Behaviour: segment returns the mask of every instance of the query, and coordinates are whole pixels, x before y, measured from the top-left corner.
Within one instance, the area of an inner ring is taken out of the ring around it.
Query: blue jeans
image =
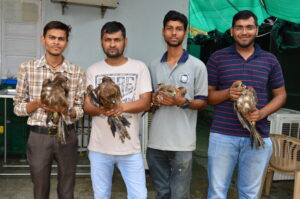
[[[147,151],[147,160],[153,185],[156,192],[157,192],[156,199],[188,199],[190,192],[190,186],[192,174],[192,151],[165,151],[148,148]]]
[[[265,144],[264,148],[256,149],[254,145],[253,150],[250,145],[250,137],[243,137],[226,135],[215,133],[210,133],[208,155],[208,179],[209,177],[208,199],[225,199],[230,185],[233,172],[236,165],[237,165],[238,171],[237,182],[239,199],[257,199],[263,175],[272,154],[272,143],[270,138],[263,138]]]
[[[146,199],[147,197],[146,181],[145,176],[145,170],[141,153],[136,154],[124,155],[110,155],[97,152],[90,151],[89,156],[91,167],[91,173],[92,183],[94,194],[94,199],[110,199],[111,196],[112,177],[115,163],[119,169],[126,185],[127,190],[128,194],[127,199]]]

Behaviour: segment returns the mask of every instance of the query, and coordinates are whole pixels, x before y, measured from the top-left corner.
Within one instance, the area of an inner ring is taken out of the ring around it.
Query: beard
[[[168,46],[173,47],[177,47],[181,45],[183,41],[184,40],[180,40],[176,43],[172,43],[169,41],[165,39],[165,43],[166,42]]]
[[[57,53],[47,52],[52,56],[59,56],[63,53]]]
[[[107,52],[104,52],[108,58],[117,58],[122,56],[123,54],[124,53],[119,53],[119,52],[115,54],[111,54]]]
[[[247,48],[253,45],[255,41],[255,38],[254,38],[247,43],[241,43],[236,40],[235,42],[239,47],[243,48]]]
[[[117,58],[123,56],[123,55],[125,48],[121,48],[123,49],[117,49],[116,48],[115,53],[110,53],[109,50],[111,49],[103,49],[104,52],[108,58]]]

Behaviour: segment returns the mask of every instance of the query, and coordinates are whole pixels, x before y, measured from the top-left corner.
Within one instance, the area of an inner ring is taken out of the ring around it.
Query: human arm
[[[42,108],[42,104],[41,104],[40,100],[35,100],[37,101],[28,102],[26,105],[26,110],[28,114],[35,112],[38,108]]]
[[[177,88],[177,97],[175,98],[167,97],[163,97],[163,98],[159,104],[161,105],[170,106],[177,106],[181,107],[187,100],[188,99],[184,98],[178,90]],[[201,109],[202,109],[206,106],[207,102],[206,100],[202,99],[195,99],[193,100],[189,100],[189,106],[187,108],[196,110]],[[155,95],[153,98],[154,104],[158,104],[157,103],[155,99]]]
[[[124,113],[139,113],[144,111],[148,111],[150,108],[151,97],[151,93],[149,92],[147,92],[140,95],[138,100],[131,102],[129,102],[121,103],[120,106],[105,113],[109,115],[113,115],[117,114],[118,115]]]
[[[272,99],[265,106],[260,109],[257,109],[246,117],[249,121],[255,121],[255,122],[267,117],[269,115],[276,111],[284,105],[286,101],[287,96],[285,87],[284,83],[284,79],[282,71],[280,64],[274,55],[270,55],[272,56],[272,62],[273,62],[269,76],[268,82],[268,86],[271,90],[272,94]]]
[[[252,121],[256,122],[261,120],[271,114],[276,111],[284,105],[286,101],[286,91],[284,86],[281,87],[276,89],[273,89],[272,91],[273,97],[272,99],[267,105],[260,109],[256,109],[255,111],[250,114],[246,116],[246,118],[248,121]]]
[[[241,89],[239,88],[235,88],[231,87],[224,89],[220,90],[219,87],[221,83],[220,82],[220,76],[221,76],[219,72],[219,62],[216,55],[214,53],[209,59],[207,63],[208,81],[208,104],[212,105],[216,105],[228,100],[236,101],[238,97],[239,97],[241,93]]]
[[[101,114],[104,114],[105,116],[105,111],[106,113],[105,109],[101,107],[97,107],[95,106],[91,103],[89,98],[88,95],[85,95],[85,97],[84,108],[83,108],[85,113],[91,116],[97,116]]]
[[[86,76],[82,69],[81,70],[78,66],[78,70],[76,74],[77,82],[76,80],[76,85],[69,85],[75,87],[75,93],[73,101],[73,106],[68,108],[70,109],[62,112],[63,115],[69,117],[70,117],[71,121],[74,122],[82,117],[83,117],[84,113],[83,109],[84,101],[84,95],[86,88]]]
[[[18,69],[18,75],[17,79],[18,79],[16,87],[16,94],[13,99],[14,101],[14,113],[18,116],[27,116],[31,113],[36,111],[39,107],[40,105],[39,101],[35,101],[29,102],[29,91],[28,86],[29,88],[28,82],[28,78],[27,73],[26,64],[21,64],[19,68]]]
[[[102,114],[107,116],[112,115],[126,113],[137,113],[145,111],[148,111],[150,108],[151,94],[150,92],[146,92],[146,93],[141,94],[139,99],[135,101],[131,102],[129,102],[121,103],[119,107],[116,108],[111,110],[107,110],[101,107],[97,107],[91,104],[91,103],[88,96],[86,94],[85,99],[84,110],[86,114],[93,116],[96,116]]]
[[[217,91],[216,86],[208,86],[208,104],[213,105],[215,105],[227,100],[231,99],[232,101],[236,101],[239,97],[241,94],[241,88],[237,88],[231,87],[227,89],[222,90],[218,90]]]

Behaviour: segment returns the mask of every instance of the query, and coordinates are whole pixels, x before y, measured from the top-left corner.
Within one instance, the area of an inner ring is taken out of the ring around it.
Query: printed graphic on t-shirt
[[[137,86],[137,84],[138,74],[132,73],[117,73],[111,74],[107,73],[109,74],[104,74],[96,75],[95,78],[95,85],[97,85],[101,83],[104,76],[107,76],[111,78],[115,83],[119,85],[121,91],[122,97],[122,102],[130,102],[135,101],[135,93]]]

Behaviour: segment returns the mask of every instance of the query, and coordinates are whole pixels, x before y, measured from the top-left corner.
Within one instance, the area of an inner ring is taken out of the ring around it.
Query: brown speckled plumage
[[[94,90],[92,85],[89,85],[87,89],[87,94],[92,104],[98,107],[103,107],[108,110],[118,107],[121,103],[121,98],[122,98],[119,86],[113,82],[113,81],[110,77],[104,76],[101,83]],[[108,123],[110,126],[113,135],[114,137],[116,132],[118,133],[122,143],[124,143],[125,139],[125,138],[130,139],[131,139],[126,127],[130,127],[130,123],[129,122],[124,116],[120,115],[116,115],[112,116],[108,116]]]
[[[48,113],[47,124],[53,123],[53,124],[57,126],[57,137],[60,142],[61,143],[65,143],[65,141],[64,122],[62,117],[61,112],[65,112],[68,111],[68,102],[67,100],[69,88],[68,87],[68,79],[60,73],[58,73],[53,80],[49,79],[44,79],[41,94],[41,103],[54,110],[54,112],[50,112]]]
[[[232,87],[242,88],[242,93],[240,97],[234,103],[234,109],[236,112],[239,120],[244,128],[246,128],[250,133],[251,142],[251,146],[252,148],[255,141],[256,148],[259,148],[260,146],[264,146],[264,142],[260,135],[255,126],[255,122],[249,122],[246,118],[245,116],[251,113],[256,109],[257,99],[256,93],[254,89],[252,87],[248,87],[244,85],[242,81],[237,81],[233,83]]]
[[[173,85],[165,84],[159,83],[161,84],[158,84],[156,89],[155,90],[154,94],[156,97],[157,102],[160,103],[163,99],[164,97],[175,98],[177,97],[176,87]],[[186,93],[186,88],[184,87],[179,87],[178,89],[182,96],[184,97]],[[150,110],[153,114],[159,108],[159,104],[158,106],[154,105],[152,105]]]

